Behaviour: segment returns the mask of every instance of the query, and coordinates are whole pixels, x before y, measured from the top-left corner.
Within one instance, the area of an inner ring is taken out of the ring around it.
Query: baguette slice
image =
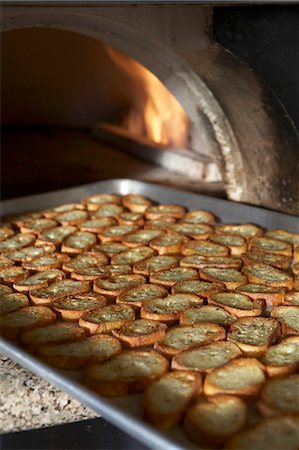
[[[102,243],[121,242],[126,235],[135,231],[139,228],[138,227],[134,225],[118,225],[114,226],[108,227],[99,233],[98,236],[100,239]]]
[[[89,292],[89,293],[73,295],[58,300],[51,304],[51,308],[56,312],[59,318],[66,321],[78,321],[83,314],[97,308],[101,307],[106,306],[107,302],[106,298],[99,294]]]
[[[271,316],[277,319],[281,324],[282,329],[282,333],[284,336],[293,335],[299,335],[299,306],[275,306],[271,312]]]
[[[199,277],[197,270],[191,268],[181,267],[178,267],[156,272],[150,275],[150,283],[156,284],[164,287],[169,288],[173,286],[177,283],[181,281],[190,280],[197,280]]]
[[[86,385],[101,395],[111,397],[138,393],[144,391],[148,385],[165,374],[168,370],[169,365],[167,360],[162,356],[155,352],[139,351],[125,351],[106,362],[92,364],[86,369],[83,381]]]
[[[267,264],[279,269],[287,269],[291,266],[292,259],[291,257],[273,253],[269,253],[260,251],[250,251],[241,256],[244,264],[245,265],[260,263]]]
[[[248,296],[254,300],[261,299],[265,300],[267,308],[271,309],[273,306],[282,304],[284,298],[287,291],[285,287],[272,287],[260,284],[253,283],[249,283],[236,288],[236,291]]]
[[[292,257],[292,245],[284,241],[279,240],[268,237],[255,237],[250,240],[249,245],[249,249],[254,252],[257,251],[263,251],[269,253],[280,254],[285,256]]]
[[[88,217],[88,213],[86,211],[82,210],[74,210],[66,212],[65,212],[58,214],[55,216],[55,220],[59,222],[62,225],[67,225],[71,226],[73,225],[77,225],[86,221]]]
[[[268,379],[261,392],[260,398],[258,402],[258,409],[262,416],[267,417],[271,417],[283,414],[299,414],[299,374],[295,374],[282,379]]]
[[[158,298],[163,298],[167,296],[169,292],[165,288],[152,284],[139,284],[141,285],[126,290],[116,298],[116,303],[123,304],[127,304],[132,306],[135,308],[141,308],[144,301],[153,299]]]
[[[212,213],[208,211],[204,210],[196,210],[189,212],[185,213],[185,214],[181,220],[181,222],[192,224],[200,224],[202,223],[207,224],[214,224],[217,220],[216,216]]]
[[[115,300],[124,290],[137,286],[146,282],[146,280],[143,276],[135,274],[130,274],[126,275],[113,275],[109,278],[105,279],[95,279],[93,287],[94,291],[106,296],[109,299]]]
[[[228,290],[232,290],[241,285],[245,284],[247,281],[247,277],[236,269],[230,268],[221,269],[217,268],[210,267],[199,270],[199,274],[201,279],[214,282],[218,282],[223,283]]]
[[[127,250],[112,256],[111,260],[112,264],[126,264],[131,266],[152,256],[156,253],[155,252],[154,250],[148,247],[144,246],[139,246],[139,247],[128,249]]]
[[[0,241],[3,241],[13,236],[14,234],[14,232],[10,226],[1,226],[0,229]]]
[[[197,280],[187,280],[176,283],[171,290],[173,294],[177,294],[182,293],[187,294],[194,294],[199,296],[205,299],[211,295],[217,292],[221,291],[225,291],[225,286],[221,283]]]
[[[184,422],[184,430],[188,437],[194,442],[203,448],[217,448],[221,447],[225,440],[239,431],[245,426],[248,413],[248,409],[246,403],[240,398],[230,395],[220,395],[215,397],[211,397],[206,399],[201,398],[197,403],[188,410]]]
[[[293,277],[287,273],[283,271],[269,265],[265,264],[253,264],[243,268],[243,271],[247,276],[250,283],[264,284],[268,286],[275,287],[284,287],[290,290],[292,289],[294,284]]]
[[[269,348],[260,360],[265,367],[269,377],[278,377],[283,376],[294,373],[298,370],[299,366],[299,336],[293,336],[285,339],[278,344],[269,347]]]
[[[17,293],[0,293],[0,315],[8,314],[9,313],[26,306],[29,306],[29,302],[28,298],[25,294]]]
[[[144,224],[144,229],[147,230],[159,230],[167,232],[170,223],[175,223],[176,221],[176,219],[171,217],[165,216],[164,216],[159,219],[151,220],[146,220]]]
[[[23,233],[31,233],[37,235],[42,232],[47,231],[54,228],[58,225],[56,221],[52,219],[40,218],[39,219],[35,219],[28,221],[25,222],[21,225],[20,230]]]
[[[42,218],[43,214],[38,212],[24,212],[26,213],[21,213],[16,215],[10,216],[7,218],[6,219],[10,221],[12,226],[19,227],[26,221],[35,219]]]
[[[180,316],[180,326],[191,325],[203,322],[214,323],[227,328],[236,320],[237,320],[237,316],[216,305],[203,305],[196,308],[190,308],[183,311]]]
[[[238,256],[244,254],[247,250],[247,243],[245,238],[241,236],[235,235],[223,234],[215,234],[209,237],[210,241],[219,244],[226,246],[230,249],[230,254],[236,256]]]
[[[36,351],[39,357],[49,364],[58,368],[76,370],[81,368],[89,362],[93,361],[97,361],[99,362],[107,360],[121,352],[121,344],[116,338],[104,335],[96,335],[77,341],[69,343],[42,346]]]
[[[203,376],[204,375],[210,372],[214,369],[222,366],[228,363],[229,361],[239,357],[242,355],[241,351],[237,345],[232,342],[224,341],[218,341],[193,349],[184,351],[174,356],[170,367],[175,370],[192,371],[200,372]]]
[[[164,355],[165,357],[170,358],[185,350],[202,345],[204,345],[214,341],[225,340],[226,334],[224,328],[216,324],[208,323],[195,324],[195,325],[175,327],[167,331],[163,339],[156,343],[154,347],[156,351]]]
[[[89,211],[95,211],[102,205],[107,203],[111,203],[120,204],[121,202],[121,197],[113,194],[99,193],[100,194],[95,194],[91,196],[87,197],[82,200],[82,204],[86,206]]]
[[[197,306],[202,305],[203,301],[204,300],[193,294],[173,294],[163,298],[157,298],[144,301],[141,308],[140,313],[141,318],[160,321],[169,325],[174,323],[178,321],[182,311],[193,306]]]
[[[56,314],[47,307],[43,306],[26,306],[15,311],[1,316],[0,327],[1,332],[2,336],[10,340],[14,340],[18,338],[18,337],[22,331],[30,329],[48,325],[56,321]]]
[[[84,206],[82,204],[78,203],[70,203],[68,204],[64,204],[51,208],[42,211],[43,216],[47,218],[55,218],[55,216],[62,213],[71,211],[76,210],[80,210],[84,209]]]
[[[214,294],[209,297],[208,302],[209,304],[219,306],[223,308],[230,313],[236,315],[237,317],[252,316],[257,316],[261,315],[264,311],[265,307],[265,303],[263,300],[259,299],[254,300],[244,294],[239,293],[235,292],[220,292]]]
[[[95,309],[85,313],[80,317],[79,322],[79,326],[83,327],[85,330],[91,334],[100,333],[106,333],[114,329],[122,327],[125,324],[134,320],[135,318],[135,313],[134,308],[128,305],[110,305]]]
[[[24,262],[23,265],[24,268],[29,270],[38,272],[39,271],[43,271],[56,269],[60,269],[64,264],[70,260],[70,257],[64,254],[56,253],[55,253],[48,255],[44,255],[34,258],[28,262]]]
[[[99,233],[109,226],[112,226],[117,225],[117,221],[115,218],[111,217],[102,217],[98,218],[93,216],[93,218],[89,220],[87,220],[83,222],[78,225],[79,230],[87,232],[95,233]]]
[[[97,251],[101,252],[110,258],[114,255],[116,254],[127,250],[127,247],[119,242],[105,242],[107,243],[103,243],[96,246],[93,250],[97,249]]]
[[[215,231],[218,234],[228,234],[239,235],[247,239],[251,238],[255,236],[261,236],[263,232],[263,230],[259,227],[255,225],[251,224],[221,224],[216,226]]]
[[[145,218],[148,220],[154,220],[158,219],[162,217],[172,217],[176,219],[181,219],[184,215],[186,210],[183,206],[171,204],[164,204],[160,205],[150,206],[145,212]]]
[[[197,240],[205,240],[209,238],[212,234],[213,232],[213,227],[209,225],[205,224],[195,224],[181,223],[177,223],[175,224],[171,224],[169,225],[169,229],[176,233],[178,233],[190,238]]]
[[[62,279],[64,280],[59,280],[48,286],[47,287],[31,291],[30,292],[30,296],[32,303],[36,305],[43,304],[50,304],[59,299],[66,296],[85,293],[89,291],[90,287],[89,282],[84,281],[80,281],[68,279]]]
[[[179,260],[177,257],[169,255],[160,255],[156,256],[153,256],[149,258],[137,263],[133,265],[133,272],[141,275],[148,276],[152,273],[163,270],[168,270],[175,267],[179,266]]]
[[[119,214],[123,212],[124,209],[121,205],[113,203],[106,203],[104,204],[99,206],[93,215],[93,217],[99,218],[104,217],[108,217],[117,218]]]
[[[216,368],[206,376],[204,383],[203,391],[206,396],[222,394],[231,394],[246,398],[256,397],[259,393],[266,379],[263,366],[256,358],[241,358],[231,361],[222,367]]]
[[[23,262],[28,262],[34,259],[35,258],[46,255],[53,254],[55,250],[55,246],[54,245],[49,243],[50,244],[46,244],[38,246],[32,246],[24,247],[18,250],[18,249],[7,253],[6,256],[12,260],[16,262],[25,263]]]
[[[4,284],[0,284],[0,296],[4,294],[9,294],[13,292],[12,288],[7,285]]]
[[[30,233],[22,234],[24,233],[19,233],[7,239],[0,241],[0,251],[4,254],[13,250],[21,249],[21,248],[33,245],[36,239],[35,235]]]
[[[180,265],[183,267],[190,267],[200,269],[207,267],[222,268],[231,268],[240,269],[242,265],[242,260],[239,258],[226,256],[224,257],[219,257],[215,256],[206,257],[199,255],[194,254],[194,255],[187,256],[183,257],[180,261]]]
[[[63,264],[62,268],[66,272],[71,273],[76,270],[85,268],[90,267],[104,267],[109,263],[107,256],[103,253],[99,252],[95,252],[89,251],[91,252],[84,252],[80,254],[75,256],[74,258]]]
[[[129,212],[125,211],[125,212],[120,213],[117,218],[118,221],[120,225],[134,225],[142,227],[144,224],[144,219],[143,214],[134,212]]]
[[[13,284],[14,289],[19,292],[26,292],[31,290],[38,289],[45,287],[56,281],[65,278],[65,273],[57,269],[47,270],[48,271],[37,272],[36,274],[32,275],[25,279],[17,282]]]
[[[202,387],[202,380],[200,374],[189,372],[177,372],[168,373],[160,378],[160,380],[153,382],[145,391],[143,404],[144,408],[144,415],[147,421],[156,427],[163,429],[169,429],[179,424],[190,402],[193,398],[201,393]]]
[[[15,262],[11,259],[8,257],[0,256],[0,268],[5,268],[10,267],[15,265]]]
[[[152,202],[148,199],[142,195],[138,194],[127,194],[129,195],[125,195],[122,199],[122,202],[125,207],[131,211],[135,213],[144,213],[152,204]]]
[[[6,284],[11,285],[12,283],[19,282],[25,279],[29,276],[29,271],[24,269],[20,266],[11,266],[9,267],[4,267],[0,268],[0,282]]]
[[[288,306],[299,306],[299,291],[293,291],[286,294],[284,300],[283,305]]]
[[[76,254],[89,251],[96,245],[97,241],[96,235],[92,233],[81,231],[76,231],[65,239],[62,243],[61,247],[61,251],[68,254]]]
[[[69,324],[53,324],[43,327],[36,328],[22,332],[20,336],[20,342],[27,350],[31,352],[35,352],[42,346],[52,344],[57,344],[70,342],[79,340],[84,339],[86,335],[83,329],[79,327],[70,326]]]
[[[112,330],[112,334],[119,339],[125,348],[131,348],[149,346],[162,339],[165,335],[167,329],[167,325],[155,321],[144,319],[139,319],[132,322],[125,323],[119,330]]]
[[[105,266],[97,266],[93,267],[89,267],[78,269],[75,270],[71,272],[71,279],[77,280],[81,280],[92,281],[99,278],[103,278],[104,279],[109,277],[111,275],[105,270]]]
[[[138,230],[125,236],[122,242],[124,244],[129,247],[135,248],[135,247],[148,245],[153,239],[158,237],[162,235],[164,233],[160,230],[148,230],[141,229],[143,230]]]
[[[42,233],[38,238],[36,241],[36,244],[51,243],[58,247],[62,244],[63,240],[65,239],[73,233],[77,231],[77,228],[74,226],[59,226],[57,227]]]
[[[229,248],[226,246],[207,241],[194,240],[185,244],[182,248],[182,255],[187,256],[197,254],[205,257],[209,257],[213,256],[222,257],[229,256],[230,252]]]
[[[294,233],[286,230],[280,229],[276,229],[274,230],[270,230],[265,233],[265,236],[271,238],[284,241],[289,243],[295,246],[295,245],[299,245],[299,233]]]
[[[279,322],[272,318],[256,317],[242,317],[233,323],[227,336],[227,340],[235,342],[239,347],[245,356],[250,357],[261,357],[272,343],[273,345],[279,338],[281,330]]]
[[[280,450],[297,450],[299,447],[299,416],[282,415],[274,418],[267,419],[252,428],[242,431],[229,439],[225,445],[225,449],[230,450],[236,450],[240,449],[249,450],[263,449]]]
[[[148,245],[155,250],[161,255],[177,255],[181,253],[181,249],[183,244],[184,244],[189,240],[185,237],[177,233],[169,232],[158,237],[152,240]]]

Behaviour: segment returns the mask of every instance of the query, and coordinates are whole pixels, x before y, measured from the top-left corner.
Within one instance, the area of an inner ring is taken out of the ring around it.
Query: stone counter
[[[79,402],[60,390],[39,377],[29,372],[5,356],[0,356],[0,429],[1,433],[11,432],[38,428],[83,420],[98,417],[96,413],[85,407]]]

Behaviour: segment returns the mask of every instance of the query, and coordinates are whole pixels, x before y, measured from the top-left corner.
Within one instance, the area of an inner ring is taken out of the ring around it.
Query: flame
[[[131,78],[134,83],[134,92],[132,95],[132,103],[123,120],[122,124],[133,134],[141,134],[158,144],[180,148],[186,148],[188,139],[189,119],[185,111],[177,100],[153,73],[136,61],[124,55],[112,48],[106,46],[106,51],[115,64]]]

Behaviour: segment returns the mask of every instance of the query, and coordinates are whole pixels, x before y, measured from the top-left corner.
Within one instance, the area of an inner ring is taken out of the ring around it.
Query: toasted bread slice
[[[184,215],[186,211],[184,207],[179,205],[169,204],[163,204],[159,205],[151,206],[145,211],[145,218],[149,220],[154,220],[158,219],[162,217],[172,217],[176,219],[181,219]]]
[[[15,282],[13,285],[14,289],[19,292],[24,292],[45,287],[56,281],[64,278],[65,274],[61,270],[55,269],[49,270],[36,273],[23,280]]]
[[[137,230],[139,228],[135,225],[115,225],[117,226],[112,226],[108,227],[99,233],[98,236],[100,239],[102,243],[113,242],[121,242],[127,234],[131,233]]]
[[[88,219],[88,214],[86,211],[82,210],[74,210],[70,211],[57,214],[54,219],[62,225],[76,225],[80,224],[84,222]]]
[[[64,240],[61,246],[61,251],[68,254],[76,254],[89,251],[95,246],[97,242],[97,238],[95,234],[87,232],[80,231],[75,232]]]
[[[15,262],[11,259],[8,257],[0,256],[0,268],[10,267],[15,265]]]
[[[293,245],[299,245],[299,233],[296,233],[281,229],[277,229],[273,230],[270,230],[265,233],[265,236],[278,240],[281,240],[289,243]]]
[[[198,306],[202,304],[204,300],[193,294],[173,294],[163,298],[156,298],[144,301],[141,307],[140,314],[141,318],[160,321],[169,325],[179,321],[180,314],[182,311],[193,306]]]
[[[63,271],[70,273],[78,269],[81,269],[89,267],[102,267],[106,266],[109,262],[107,256],[100,252],[95,252],[89,251],[91,252],[85,252],[75,256],[74,258],[63,264]]]
[[[25,221],[37,219],[43,217],[43,214],[40,212],[24,212],[26,213],[21,213],[11,216],[4,218],[11,223],[9,224],[16,227],[20,227]]]
[[[89,220],[83,222],[78,225],[78,228],[82,231],[94,233],[99,233],[109,226],[112,226],[117,225],[117,221],[115,218],[111,217],[101,217],[99,218],[93,218]]]
[[[78,341],[67,343],[42,346],[37,351],[38,356],[49,364],[58,368],[75,370],[81,368],[91,361],[104,361],[120,353],[121,351],[121,344],[116,338],[105,335],[96,335]]]
[[[299,336],[293,336],[285,339],[278,344],[269,347],[269,348],[263,356],[261,360],[267,371],[269,377],[275,377],[282,376],[294,373],[299,367]]]
[[[9,313],[26,306],[29,306],[29,302],[28,298],[25,294],[17,293],[0,293],[0,315],[8,314]]]
[[[115,300],[124,290],[133,287],[137,286],[146,282],[146,280],[143,276],[135,274],[129,274],[127,275],[113,275],[109,278],[105,279],[95,279],[93,287],[94,291],[106,296],[109,299]]]
[[[209,257],[214,256],[220,257],[229,256],[230,252],[229,248],[226,246],[207,241],[193,240],[183,245],[182,250],[182,254],[185,256],[193,255],[197,254],[205,257]]]
[[[17,310],[1,316],[0,327],[1,335],[10,340],[16,340],[22,331],[30,329],[48,325],[56,321],[56,315],[50,308],[43,306],[27,306]]]
[[[230,328],[229,332],[227,335],[227,340],[235,342],[242,351],[245,356],[250,357],[261,357],[272,343],[273,344],[280,338],[281,328],[279,324],[275,319],[260,317],[242,317],[233,323]]]
[[[214,369],[222,366],[228,363],[229,361],[239,357],[242,355],[241,351],[237,345],[232,342],[222,341],[217,341],[197,348],[184,351],[174,356],[170,367],[175,370],[194,371],[199,372],[204,375],[210,372]]]
[[[164,287],[169,288],[173,286],[177,283],[181,281],[190,280],[197,280],[199,277],[197,270],[192,268],[182,267],[178,267],[156,272],[150,275],[150,283],[156,284]]]
[[[271,417],[283,414],[299,414],[299,373],[294,375],[291,375],[285,378],[277,379],[271,379],[267,380],[261,392],[260,398],[258,402],[258,408],[261,415],[265,417]]]
[[[101,333],[106,333],[114,329],[120,328],[125,324],[134,320],[135,318],[135,313],[134,308],[129,305],[110,305],[99,308],[97,308],[85,313],[80,317],[79,321],[79,325],[89,332],[90,334]]]
[[[154,255],[155,255],[156,252],[152,249],[146,246],[139,246],[139,247],[128,249],[125,251],[112,256],[111,261],[114,264],[125,264],[133,266],[133,265],[150,257]]]
[[[0,242],[0,252],[4,254],[8,252],[32,245],[35,241],[36,240],[36,236],[34,234],[30,233],[18,233],[13,236],[1,241]]]
[[[14,250],[8,253],[7,254],[6,256],[10,259],[16,262],[22,262],[20,263],[28,262],[36,258],[41,256],[53,254],[55,251],[55,247],[54,245],[49,243],[50,244],[46,244],[38,246],[34,246],[24,247],[21,249]]]
[[[190,325],[200,323],[202,322],[215,323],[227,329],[236,319],[237,321],[237,316],[216,305],[205,305],[195,308],[190,308],[183,311],[180,316],[180,325]]]
[[[73,295],[61,299],[54,302],[51,307],[57,314],[62,320],[69,321],[78,321],[83,314],[97,308],[104,307],[107,303],[107,299],[103,296],[97,293],[89,292],[89,293]]]
[[[232,290],[241,285],[245,284],[247,281],[247,277],[236,269],[228,268],[222,269],[209,267],[200,270],[199,273],[201,279],[214,282],[220,282],[224,284],[226,288]]]
[[[119,339],[125,348],[134,348],[139,347],[150,346],[159,340],[163,339],[164,336],[167,329],[167,325],[155,321],[144,319],[139,319],[131,322],[126,323],[118,330],[112,330],[112,334]]]
[[[156,285],[150,284],[139,284],[141,285],[126,290],[116,298],[116,303],[124,304],[128,304],[134,307],[139,308],[141,307],[144,301],[157,298],[163,298],[168,295],[168,291],[164,288]]]
[[[281,324],[282,329],[282,333],[284,336],[293,335],[299,335],[299,306],[275,306],[271,312],[271,316],[277,319]]]
[[[181,221],[185,223],[194,224],[202,224],[200,223],[209,224],[214,224],[217,220],[216,216],[212,213],[208,211],[202,210],[193,210],[195,211],[188,212],[184,215]]]
[[[111,275],[105,271],[105,267],[103,266],[104,267],[99,266],[101,267],[88,267],[80,269],[77,269],[71,272],[71,278],[75,280],[85,280],[92,281],[99,278],[107,278]]]
[[[158,237],[154,239],[149,243],[150,247],[154,249],[161,255],[175,255],[180,254],[183,243],[184,244],[187,242],[188,238],[177,233],[171,233],[169,232]]]
[[[101,194],[96,194],[85,198],[82,200],[82,204],[86,206],[89,211],[95,211],[102,205],[107,203],[111,203],[120,204],[121,202],[121,197],[117,195],[112,194],[100,193]]]
[[[176,219],[172,217],[166,217],[164,216],[159,219],[153,220],[145,220],[145,222],[143,228],[146,230],[160,230],[167,231],[169,228],[170,223],[175,223],[176,221]]]
[[[0,229],[0,241],[3,241],[13,236],[14,234],[14,233],[13,229],[9,226],[1,226]]]
[[[207,344],[213,341],[225,340],[226,334],[224,328],[216,324],[207,323],[194,324],[196,325],[174,327],[167,331],[164,338],[155,344],[154,349],[166,357],[170,358],[185,350]]]
[[[12,288],[7,285],[3,284],[0,284],[0,296],[5,294],[9,294],[13,292]]]
[[[203,448],[220,448],[226,439],[242,429],[246,423],[248,412],[247,404],[240,398],[230,395],[220,395],[215,397],[211,397],[206,399],[202,398],[198,400],[196,404],[189,409],[184,420],[184,429],[188,437]]]
[[[54,254],[45,255],[34,258],[32,260],[23,263],[23,267],[29,270],[38,272],[39,271],[44,271],[48,270],[59,269],[66,263],[70,261],[70,257],[68,255],[64,254],[56,253],[52,253]]]
[[[210,241],[219,244],[223,245],[229,248],[230,250],[230,254],[236,256],[238,256],[244,254],[247,250],[247,243],[246,239],[241,236],[232,234],[233,235],[225,234],[215,234],[210,236]]]
[[[263,252],[261,251],[250,251],[241,256],[244,264],[245,265],[260,263],[266,264],[270,265],[279,269],[287,269],[291,266],[292,259],[291,257],[282,255],[280,254]]]
[[[144,217],[142,213],[133,212],[129,212],[125,211],[125,212],[120,213],[117,218],[119,224],[122,225],[134,225],[142,227],[144,224]]]
[[[216,226],[215,231],[218,234],[228,234],[239,235],[247,239],[257,236],[262,236],[263,232],[262,228],[252,224],[221,224]]]
[[[219,394],[231,394],[246,398],[255,397],[258,395],[266,379],[265,374],[265,370],[262,364],[255,358],[241,358],[230,361],[222,367],[216,368],[206,376],[204,383],[203,390],[204,394],[208,396]]]
[[[196,224],[180,223],[176,223],[174,224],[170,224],[169,226],[169,230],[171,230],[176,233],[178,233],[190,238],[197,240],[205,240],[207,239],[212,235],[213,231],[213,227],[209,225],[205,224]]]
[[[132,268],[130,265],[126,264],[111,264],[106,266],[105,265],[104,271],[105,275],[106,273],[108,277],[111,277],[113,275],[125,275],[132,274]]]
[[[265,300],[267,308],[271,308],[276,305],[280,305],[283,301],[286,293],[287,292],[286,288],[282,287],[273,287],[260,284],[253,283],[249,283],[236,288],[236,291],[248,296],[254,300],[261,299]]]
[[[33,304],[38,305],[45,305],[50,304],[59,299],[63,297],[72,295],[85,293],[90,290],[90,286],[89,282],[84,281],[80,281],[68,279],[62,279],[64,280],[59,280],[48,286],[47,287],[31,291],[30,292],[30,297]]]
[[[107,243],[103,243],[96,246],[93,250],[97,249],[97,251],[99,251],[103,253],[108,257],[111,257],[116,254],[127,250],[127,246],[124,245],[118,242],[105,242]]]
[[[106,203],[104,204],[99,206],[92,216],[95,218],[108,217],[117,218],[119,214],[123,212],[125,210],[124,209],[121,205],[113,203]]]
[[[280,254],[285,256],[292,257],[292,245],[284,241],[279,240],[268,237],[255,237],[250,240],[249,245],[249,249],[254,252],[258,251],[276,254]]]
[[[168,370],[168,361],[161,355],[155,352],[139,351],[126,351],[103,363],[91,364],[86,370],[83,382],[89,387],[101,395],[110,397],[138,393],[144,391],[150,383],[164,375]]]
[[[37,235],[44,232],[54,228],[58,225],[56,221],[52,219],[42,218],[38,219],[36,219],[24,222],[21,226],[20,229],[21,233],[31,233]]]
[[[129,247],[136,247],[148,245],[152,240],[162,235],[163,232],[160,230],[154,230],[149,229],[145,230],[138,230],[125,236],[123,240],[122,241],[123,244]]]
[[[240,269],[242,265],[242,260],[239,258],[226,256],[224,257],[218,257],[216,256],[206,257],[194,254],[196,255],[192,255],[183,257],[180,261],[180,265],[183,267],[190,267],[194,268],[201,269],[208,267],[221,268],[231,268]]]
[[[43,216],[47,218],[55,218],[57,215],[75,210],[83,210],[85,206],[80,203],[67,203],[69,204],[64,204],[51,208],[42,211]]]
[[[19,266],[10,266],[8,267],[1,267],[0,270],[0,281],[1,283],[10,285],[15,282],[19,282],[29,277],[29,271]]]
[[[237,317],[252,316],[259,316],[264,312],[265,308],[265,302],[259,298],[255,300],[244,294],[239,293],[235,292],[221,292],[213,294],[209,297],[208,302],[210,305],[214,305],[219,306],[227,311],[232,314],[236,315]]]
[[[49,243],[51,243],[58,247],[61,245],[64,240],[65,239],[72,234],[78,230],[75,226],[59,226],[57,227],[52,229],[48,231],[41,233],[36,242],[36,244]]]
[[[243,271],[247,276],[250,283],[264,284],[273,287],[285,287],[289,290],[291,290],[294,284],[293,277],[285,272],[269,265],[265,264],[253,264],[243,268]]]
[[[169,255],[159,255],[157,256],[153,256],[149,258],[137,263],[133,265],[133,272],[141,275],[148,276],[152,273],[162,270],[170,269],[179,266],[179,261],[178,257]]]
[[[283,305],[288,306],[299,306],[299,291],[293,291],[286,294],[284,300]]]
[[[249,450],[263,449],[280,450],[297,450],[299,446],[299,420],[298,416],[284,415],[267,419],[249,429],[242,431],[229,439],[225,445],[225,449],[230,450],[244,449]]]
[[[142,195],[138,194],[127,194],[129,195],[125,195],[122,199],[122,202],[125,207],[131,211],[135,213],[143,213],[152,205],[152,201],[151,201]]]
[[[20,342],[27,350],[31,352],[35,352],[42,346],[53,344],[57,344],[71,342],[80,340],[86,337],[85,331],[79,327],[70,326],[70,324],[52,324],[47,326],[36,328],[22,332],[20,336]]]
[[[189,372],[177,372],[168,373],[160,378],[160,380],[154,381],[145,391],[143,404],[144,408],[144,415],[147,421],[158,428],[167,429],[174,427],[180,422],[190,402],[193,398],[201,393],[202,387],[202,380],[200,374]]]
[[[171,290],[173,294],[185,293],[194,294],[199,296],[205,299],[216,292],[225,291],[225,287],[224,284],[220,283],[206,281],[196,280],[187,280],[176,283]]]

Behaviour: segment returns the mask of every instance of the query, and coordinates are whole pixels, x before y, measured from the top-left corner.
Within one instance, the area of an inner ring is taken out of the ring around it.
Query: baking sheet
[[[124,195],[130,193],[139,193],[159,202],[181,204],[190,209],[205,209],[210,210],[221,218],[222,222],[250,222],[268,228],[282,228],[292,231],[299,232],[299,218],[297,217],[264,209],[231,202],[224,200],[164,187],[144,182],[127,179],[116,179],[103,181],[59,191],[4,201],[1,206],[1,217],[17,213],[42,209],[65,203],[76,202],[87,196],[102,192],[108,192]],[[0,338],[0,351],[27,369],[60,388],[90,408],[115,425],[153,449],[181,450],[198,448],[188,440],[179,427],[166,432],[161,432],[141,420],[141,396],[129,396],[113,399],[108,399],[100,397],[77,381],[74,373],[53,368],[45,364],[11,342]]]

